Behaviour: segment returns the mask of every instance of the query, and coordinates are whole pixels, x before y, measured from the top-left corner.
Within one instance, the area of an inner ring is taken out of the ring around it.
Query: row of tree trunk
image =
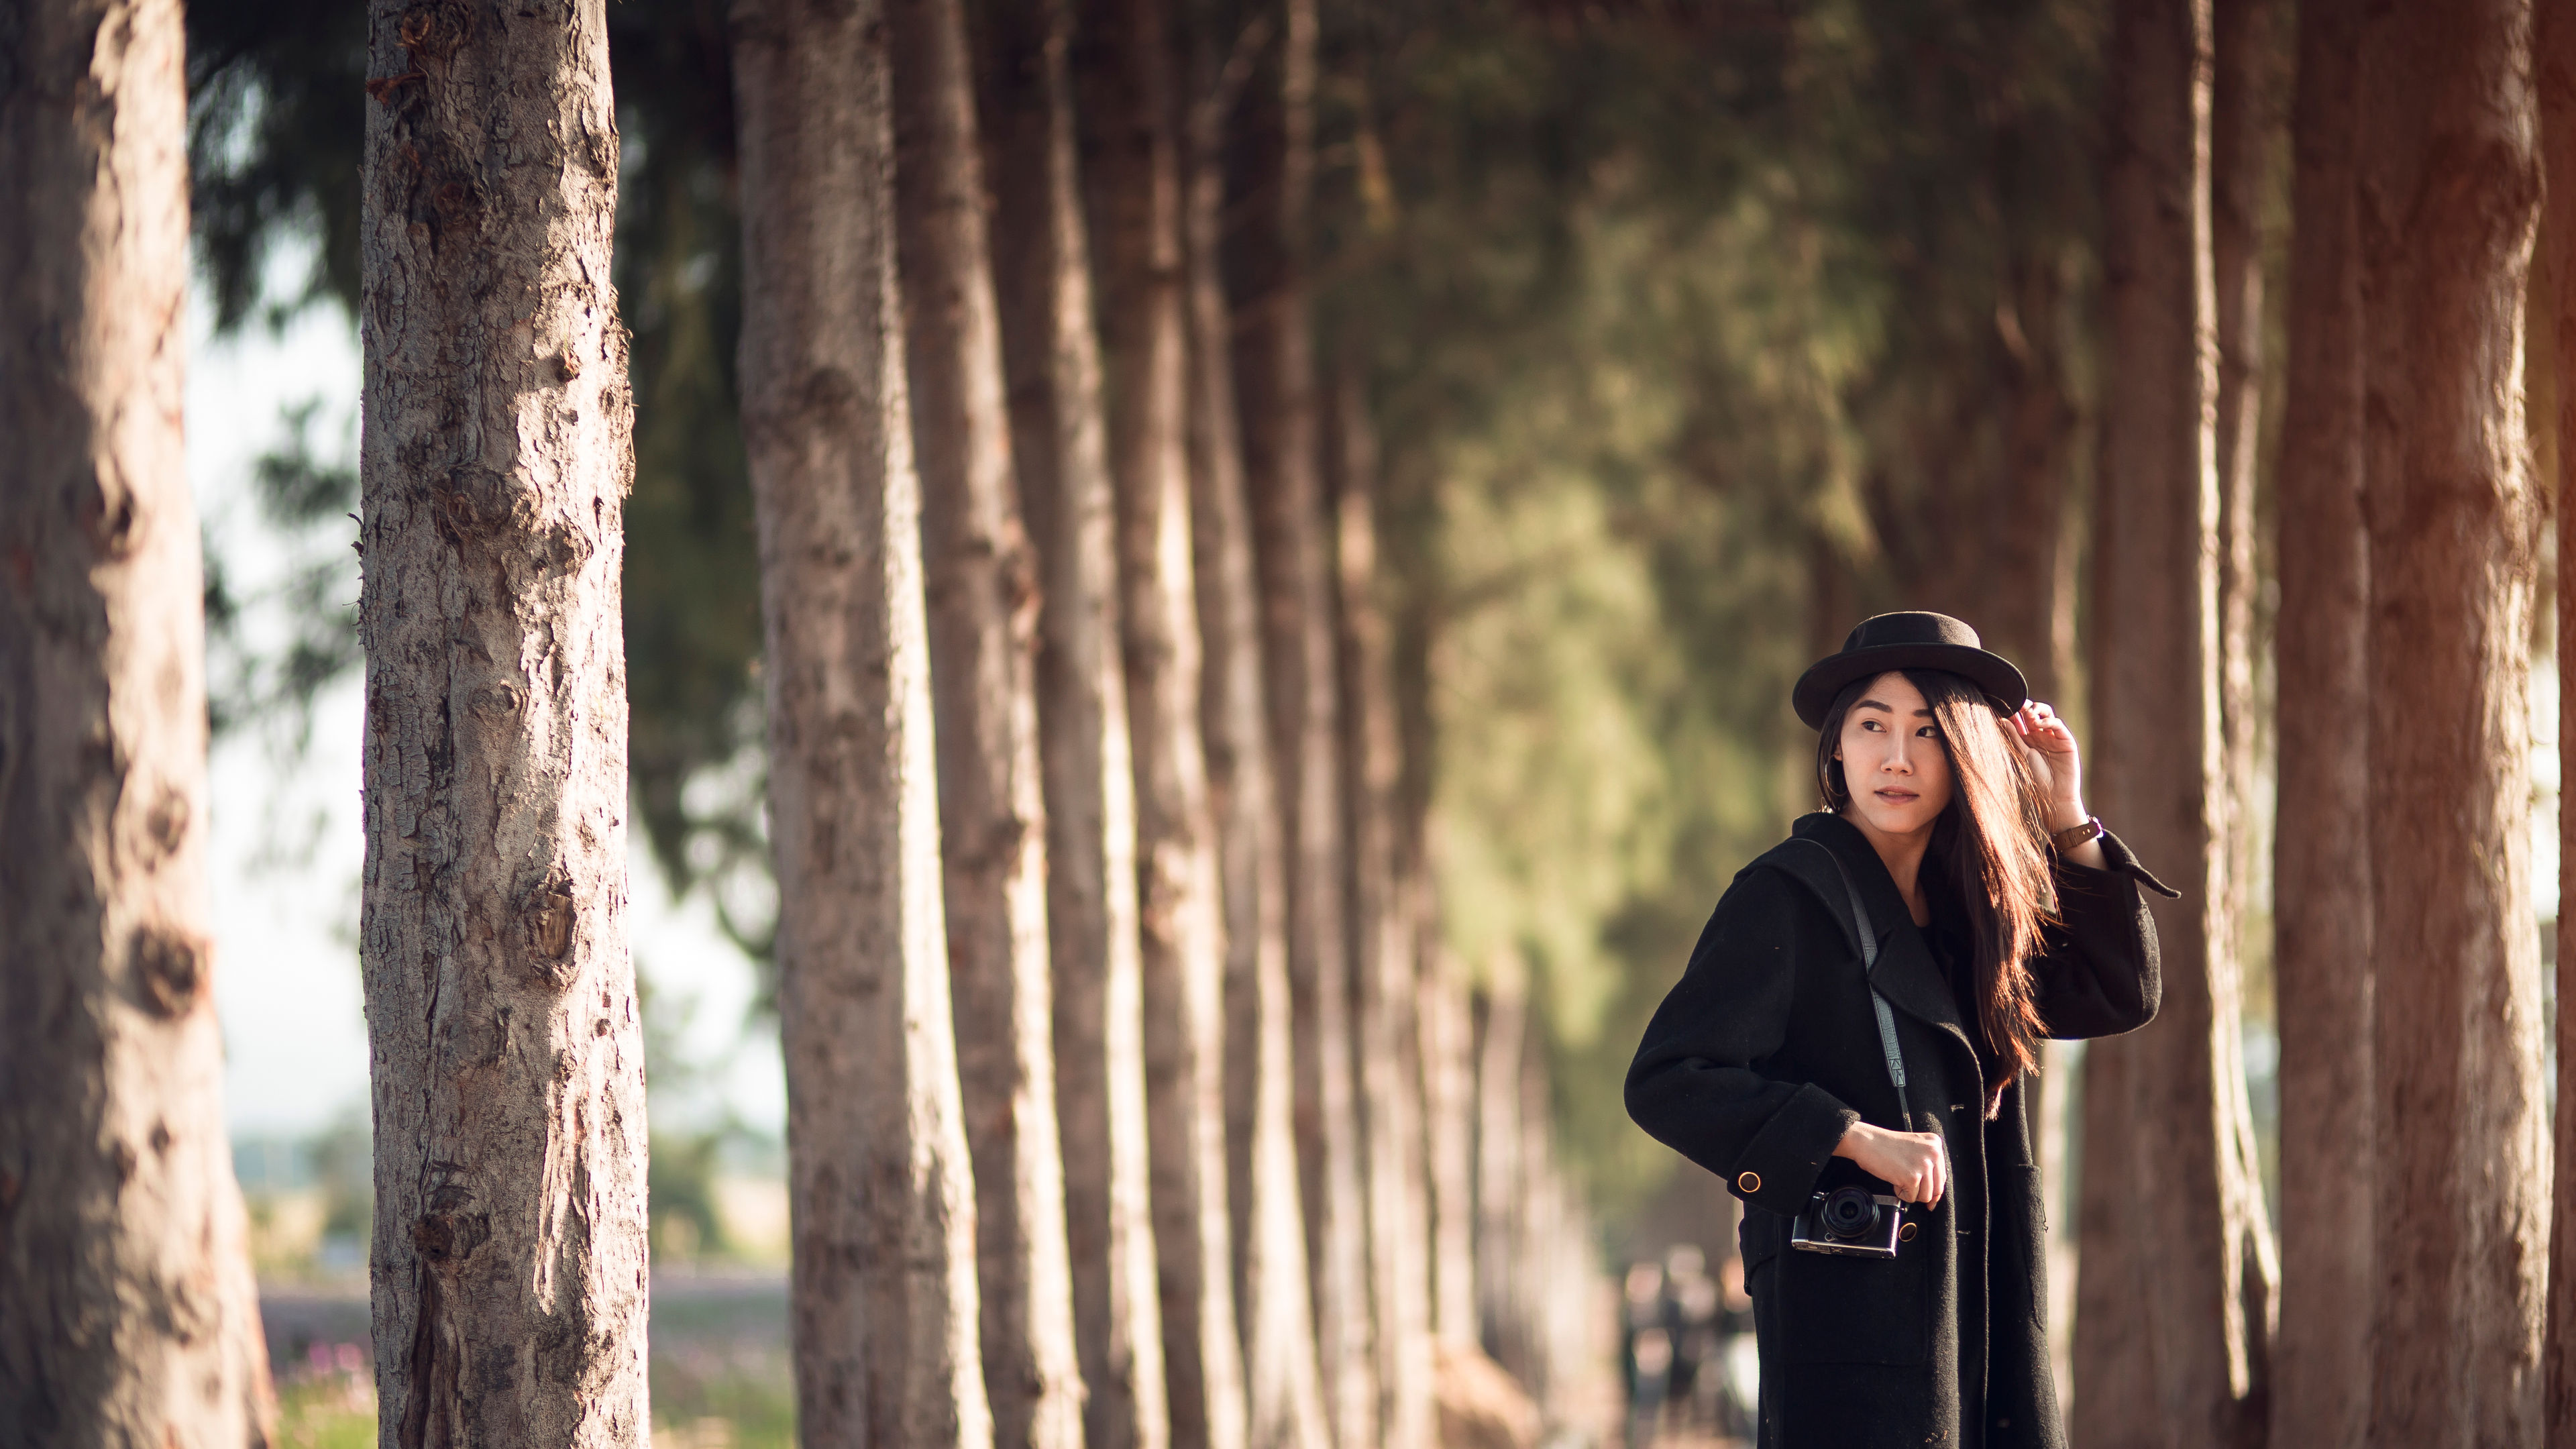
[[[749,0],[733,13],[745,242],[742,408],[759,528],[794,1242],[793,1309],[800,1430],[811,1443],[1175,1446],[1429,1445],[1439,1356],[1490,1347],[1531,1389],[1563,1401],[1604,1349],[1581,1197],[1553,1166],[1545,1070],[1516,987],[1477,1000],[1437,949],[1420,822],[1402,819],[1388,630],[1378,614],[1366,400],[1341,400],[1328,459],[1304,281],[1317,30],[1312,0],[1229,16],[1139,0],[896,1],[829,7]],[[619,161],[601,0],[545,12],[373,3],[363,190],[365,823],[362,936],[375,1114],[374,1338],[384,1443],[637,1444],[646,1424],[645,1104],[635,982],[624,935],[626,782],[620,579],[633,407],[608,265]],[[0,491],[0,812],[15,826],[0,881],[11,960],[0,994],[0,1419],[44,1442],[264,1443],[274,1415],[221,1121],[202,876],[204,717],[196,552],[177,429],[187,225],[179,11],[167,0],[59,0],[30,8],[0,79],[0,180],[26,205],[0,233],[13,315],[0,380],[13,442]]]
[[[2278,472],[2277,792],[2273,947],[2279,1031],[2281,1228],[2277,1269],[2256,1177],[2238,1041],[2254,746],[2252,626],[2260,268],[2252,218],[2266,182],[2257,106],[2270,65],[2265,7],[2245,0],[2117,0],[2105,199],[2106,351],[2091,623],[2095,799],[2149,862],[2188,884],[2181,908],[2164,917],[2164,1013],[2153,1030],[2087,1052],[2072,1429],[2080,1446],[2575,1444],[2576,1276],[2562,1271],[2544,1324],[2548,1257],[2568,1264],[2575,1139],[2563,1124],[2553,1250],[2537,942],[2530,926],[2527,753],[2537,526],[2572,414],[2536,477],[2522,448],[2526,274],[2538,212],[2542,134],[2557,178],[2528,331],[2535,398],[2576,353],[2576,322],[2549,276],[2575,234],[2556,220],[2576,192],[2576,134],[2569,131],[2576,25],[2528,2],[2298,6],[2286,378]]]

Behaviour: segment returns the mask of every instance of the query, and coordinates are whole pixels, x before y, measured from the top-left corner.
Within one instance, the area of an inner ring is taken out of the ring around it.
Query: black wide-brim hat
[[[1977,631],[1958,619],[1925,610],[1883,614],[1861,622],[1847,637],[1841,650],[1815,663],[1801,677],[1793,690],[1792,705],[1803,723],[1820,730],[1836,696],[1848,684],[1890,671],[1936,669],[1962,676],[1984,692],[1999,714],[2010,714],[2027,699],[2027,683],[2021,671],[2006,658],[1982,648]]]

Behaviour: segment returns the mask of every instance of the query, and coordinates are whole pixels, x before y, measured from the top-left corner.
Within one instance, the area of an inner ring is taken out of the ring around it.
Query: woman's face
[[[1845,715],[1836,752],[1852,802],[1847,812],[1878,833],[1903,837],[1929,829],[1950,801],[1953,788],[1951,770],[1928,701],[1900,672],[1888,672],[1872,681]]]

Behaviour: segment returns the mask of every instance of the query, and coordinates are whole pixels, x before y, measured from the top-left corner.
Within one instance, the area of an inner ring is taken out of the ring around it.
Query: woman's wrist
[[[2052,835],[2083,825],[2090,817],[2081,800],[2050,803],[2046,813],[2047,828]]]

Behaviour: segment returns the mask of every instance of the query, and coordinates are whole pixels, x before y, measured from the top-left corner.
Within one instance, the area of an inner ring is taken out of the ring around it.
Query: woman
[[[2173,896],[2084,810],[2076,739],[2046,704],[2026,703],[2022,674],[1948,616],[1908,612],[1869,619],[1799,681],[1792,702],[1819,735],[1817,771],[1825,806],[1735,878],[1646,1033],[1626,1083],[1627,1108],[1643,1129],[1722,1178],[1747,1207],[1739,1235],[1762,1369],[1758,1440],[1763,1449],[1859,1446],[2064,1446],[2046,1347],[2040,1188],[2019,1086],[2045,1037],[2084,1038],[2130,1031],[2152,1018],[2160,995],[2155,934],[2138,886]],[[1847,1178],[1902,1202],[1893,1259],[1793,1249],[1792,1221],[1820,1191]],[[1855,895],[1877,950],[1858,950]],[[1880,1024],[1891,1026],[1902,1096]]]

